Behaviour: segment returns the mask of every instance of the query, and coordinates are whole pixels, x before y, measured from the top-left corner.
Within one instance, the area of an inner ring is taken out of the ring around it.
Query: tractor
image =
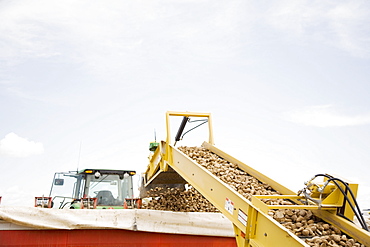
[[[131,170],[118,170],[96,169],[85,169],[80,171],[64,172],[55,172],[52,185],[48,197],[35,197],[35,207],[52,208],[57,208],[62,209],[66,208],[73,209],[112,209],[135,208],[140,208],[141,204],[141,200],[137,198],[134,198],[132,176],[136,174],[136,172]]]

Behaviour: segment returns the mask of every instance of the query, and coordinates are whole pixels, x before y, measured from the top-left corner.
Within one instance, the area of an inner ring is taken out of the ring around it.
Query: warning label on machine
[[[231,214],[233,214],[234,208],[234,203],[228,198],[226,198],[225,201],[225,209]]]
[[[247,224],[247,220],[248,216],[240,209],[238,211],[238,219],[245,227]]]

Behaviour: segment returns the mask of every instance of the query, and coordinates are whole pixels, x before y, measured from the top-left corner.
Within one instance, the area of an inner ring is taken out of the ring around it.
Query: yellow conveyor
[[[360,242],[366,246],[370,246],[370,233],[360,228],[336,214],[337,210],[343,203],[343,199],[335,193],[330,198],[330,203],[318,206],[313,204],[304,205],[298,201],[303,198],[298,196],[292,191],[266,176],[215,147],[213,141],[211,114],[207,113],[173,112],[166,112],[167,136],[166,141],[162,141],[151,157],[148,167],[144,174],[144,186],[148,186],[156,183],[155,179],[162,176],[168,171],[181,177],[195,188],[215,206],[233,223],[237,244],[239,247],[250,246],[256,247],[287,246],[310,246],[300,238],[291,232],[267,214],[269,209],[294,208],[308,209],[312,210],[314,214],[323,220],[336,226],[342,231]],[[260,200],[264,196],[253,196],[251,201],[245,198],[205,168],[198,164],[174,146],[170,140],[170,116],[197,117],[204,117],[208,119],[209,134],[209,141],[202,144],[203,147],[211,151],[231,163],[237,164],[239,168],[262,182],[269,184],[272,188],[282,194],[274,197],[289,199],[297,203],[297,205],[284,205],[270,206],[265,204]],[[357,192],[357,185],[352,185],[356,192]],[[353,218],[353,214],[347,213],[348,216]]]

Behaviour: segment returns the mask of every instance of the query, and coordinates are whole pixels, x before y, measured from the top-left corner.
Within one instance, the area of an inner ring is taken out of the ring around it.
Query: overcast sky
[[[303,188],[305,182],[317,173],[330,173],[359,183],[359,199],[361,208],[370,208],[370,107],[370,1],[250,1],[242,0],[212,1],[167,1],[163,0],[123,1],[64,1],[36,0],[12,1],[2,0],[0,4],[0,161],[3,175],[0,181],[0,194],[3,205],[33,205],[33,196],[48,195],[54,172],[89,168],[134,169],[139,173],[144,171],[147,165],[149,142],[154,140],[154,129],[158,140],[165,140],[165,111],[212,112],[216,146],[295,191]],[[203,140],[190,143],[193,137],[190,132],[186,137],[187,145],[200,146]]]

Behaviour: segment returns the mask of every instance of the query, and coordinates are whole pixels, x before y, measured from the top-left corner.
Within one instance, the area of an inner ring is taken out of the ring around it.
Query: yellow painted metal
[[[163,142],[161,142],[158,146],[154,153],[149,157],[149,164],[145,173],[147,178],[151,178],[158,170],[160,166],[160,163],[162,159],[163,147]]]
[[[209,143],[214,144],[213,134],[212,121],[211,114],[209,113],[182,112],[170,111],[166,111],[166,127],[167,133],[166,142],[162,141],[154,153],[149,159],[149,163],[148,167],[146,171],[143,175],[146,181],[152,180],[162,172],[166,172],[169,168],[167,164],[172,163],[172,157],[169,153],[169,145],[172,144],[171,139],[171,117],[179,116],[186,117],[203,117],[207,118],[208,122]]]
[[[298,201],[303,198],[294,194],[294,192],[254,169],[215,147],[213,137],[211,115],[207,113],[175,112],[166,112],[167,142],[162,142],[152,156],[147,169],[145,173],[146,181],[152,181],[159,173],[168,171],[169,166],[194,187],[225,215],[233,224],[238,247],[250,246],[257,247],[286,246],[308,246],[306,243],[281,225],[267,214],[268,210],[273,209],[290,208],[311,209],[315,215],[323,220],[336,226],[345,233],[354,238],[366,246],[370,246],[370,233],[345,220],[337,215],[337,209],[343,200],[335,189],[331,185],[324,190],[327,195],[321,206],[315,205],[312,203],[308,205],[303,205]],[[253,196],[251,201],[249,201],[200,165],[196,163],[172,145],[171,141],[170,124],[170,116],[203,117],[208,117],[209,135],[209,142],[204,142],[202,146],[230,162],[238,165],[238,167],[260,181],[268,184],[275,190],[281,193],[282,195],[267,196],[271,198],[285,198],[302,205],[267,205],[260,200],[267,197],[261,196]],[[353,213],[345,206],[345,214],[353,218]],[[357,194],[357,184],[349,184],[350,188]]]
[[[169,153],[172,157],[173,163],[169,164],[175,171],[187,181],[204,196],[226,216],[234,225],[237,241],[239,247],[250,246],[274,246],[274,244],[279,243],[279,246],[308,246],[304,242],[265,213],[255,206],[249,201],[229,186],[200,165],[195,162],[171,145],[169,145]]]
[[[355,215],[349,204],[355,205],[355,199],[357,195],[358,186],[359,185],[337,176],[334,178],[326,174],[320,174],[311,179],[309,182],[306,182],[306,190],[308,189],[310,191],[308,200],[316,201],[320,208],[325,207],[338,207],[337,213],[342,215],[348,219],[353,220]],[[315,181],[320,177],[324,179],[321,181]],[[349,190],[346,188],[349,187]],[[346,197],[348,200],[347,202]]]
[[[216,147],[211,143],[203,142],[202,147],[203,147],[213,152],[227,161],[234,164],[237,164],[239,168],[246,172],[260,181],[270,185],[273,189],[281,193],[282,194],[286,194],[291,195],[296,193],[280,184],[269,177],[263,174],[242,162],[228,154],[224,152]]]
[[[269,209],[308,209],[312,210],[317,209],[334,210],[334,211],[342,205],[334,204],[326,204],[320,205],[322,206],[315,204],[311,203],[307,205],[305,204],[281,205],[266,205],[265,207]],[[252,201],[256,203],[258,203],[259,199],[284,199],[296,201],[301,200],[301,201],[305,201],[307,199],[303,196],[291,195],[253,195],[252,197]],[[264,204],[261,200],[260,203]]]
[[[187,112],[167,111],[166,114],[166,120],[167,134],[166,143],[168,144],[172,144],[171,140],[170,125],[170,117],[173,116],[193,117],[204,117],[208,118],[209,139],[209,143],[214,144],[213,138],[213,134],[212,123],[211,113],[205,113]]]
[[[349,200],[354,206],[354,202],[353,198],[343,184],[339,183],[338,182],[336,186],[333,182],[330,182],[324,189],[323,193],[324,195],[324,199],[323,199],[321,204],[324,205],[330,205],[328,204],[336,205],[341,208],[342,212],[339,213],[343,214],[346,218],[353,220],[355,215],[353,211],[350,207],[347,201],[345,201],[344,195],[343,195],[338,187],[339,185],[342,189],[342,190],[346,192]],[[358,185],[342,179],[342,181],[346,182],[346,183],[351,190],[355,198],[357,195]],[[318,200],[320,197],[320,193],[316,192],[318,193],[313,194],[312,197],[316,197]],[[323,182],[327,182],[330,178],[325,177]]]
[[[254,195],[251,200],[252,204],[259,208],[263,212],[267,213],[271,209],[308,209],[312,211],[317,217],[333,225],[338,227],[341,231],[347,234],[353,238],[357,240],[366,246],[370,246],[370,232],[364,230],[356,226],[351,222],[337,215],[337,210],[344,205],[340,204],[336,202],[341,201],[342,195],[338,195],[338,193],[334,189],[333,192],[338,197],[334,200],[329,198],[329,202],[334,204],[328,204],[324,199],[321,206],[312,203],[308,205],[267,205],[259,199],[287,199],[295,201],[299,199],[304,200],[306,199],[302,196],[292,195]],[[354,191],[356,193],[357,184],[348,184]],[[352,210],[350,213],[353,214]]]
[[[273,198],[284,198],[289,199],[300,204],[297,200],[303,198],[297,196],[296,193],[287,188],[249,166],[238,160],[212,145],[206,142],[203,142],[202,146],[220,156],[230,162],[238,165],[241,169],[257,179],[270,185],[274,189],[280,192],[283,195],[265,196],[255,196],[252,200],[254,204],[258,203],[258,208],[265,212],[269,209],[289,209],[287,208],[296,209],[309,209],[313,211],[315,215],[332,224],[337,226],[344,232],[356,239],[366,246],[370,246],[370,233],[356,226],[350,222],[337,215],[337,209],[344,206],[344,212],[340,212],[349,219],[353,219],[354,213],[349,206],[347,202],[344,202],[344,199],[338,188],[328,185],[328,191],[332,190],[332,194],[329,194],[323,201],[321,207],[317,205],[279,205],[269,206],[260,201],[255,199],[259,197],[264,198],[268,197]],[[348,181],[341,179],[346,182],[354,194],[355,197],[357,195],[358,185],[349,181]],[[354,204],[352,197],[350,197],[350,202]]]
[[[354,219],[354,213],[351,209],[348,204],[348,202],[347,202],[343,205],[345,205],[343,215],[350,219]],[[349,182],[349,186],[351,190],[355,196],[356,198],[357,196],[358,188],[358,184],[350,183]],[[350,201],[354,206],[354,201],[352,197],[350,197]]]
[[[357,227],[351,222],[343,218],[336,215],[335,212],[334,212],[318,209],[312,211],[316,216],[329,223],[337,227],[343,232],[347,234],[358,241],[365,246],[370,246],[370,232],[366,231],[361,228]]]

